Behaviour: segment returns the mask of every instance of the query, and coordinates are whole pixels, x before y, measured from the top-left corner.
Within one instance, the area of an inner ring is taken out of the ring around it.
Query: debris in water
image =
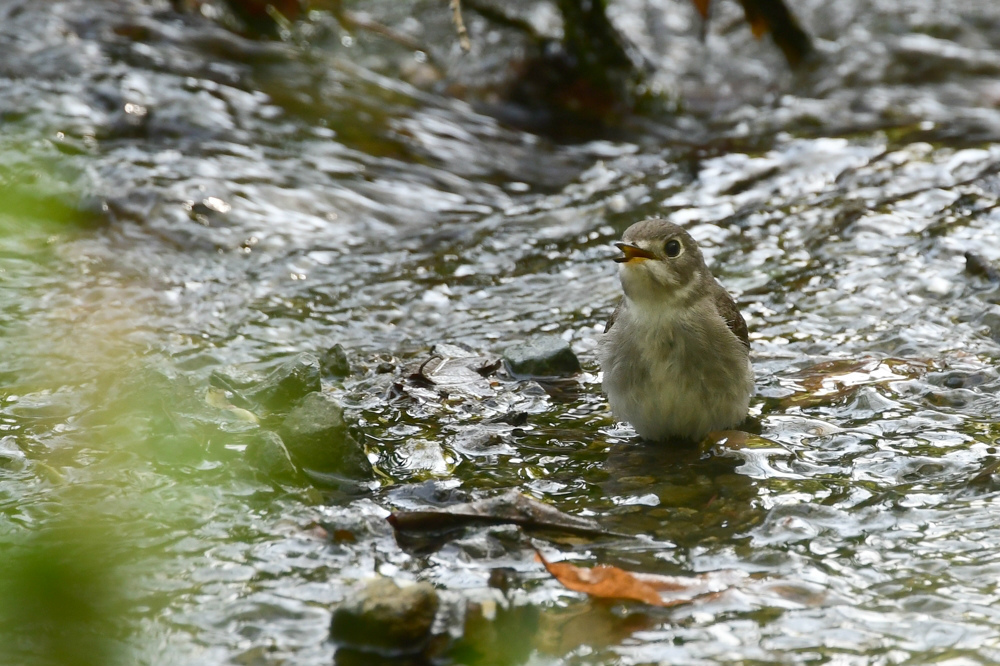
[[[723,570],[686,577],[636,573],[608,565],[598,565],[592,568],[578,567],[567,562],[550,562],[536,550],[536,557],[559,582],[569,589],[587,594],[592,597],[602,599],[626,599],[639,601],[652,605],[666,607],[712,599],[746,578],[747,574],[733,570]]]

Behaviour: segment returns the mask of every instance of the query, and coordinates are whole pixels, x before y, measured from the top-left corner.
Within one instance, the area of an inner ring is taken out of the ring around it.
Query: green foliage
[[[63,666],[108,666],[121,662],[119,645],[115,638],[122,633],[119,615],[122,582],[117,575],[108,540],[86,529],[63,520],[60,524],[39,531],[26,541],[0,546],[0,663],[29,665],[48,664]]]
[[[14,235],[53,234],[69,228],[90,226],[103,217],[102,206],[96,198],[87,195],[86,178],[78,157],[64,155],[53,148],[44,148],[19,142],[2,142],[0,146],[0,239]]]

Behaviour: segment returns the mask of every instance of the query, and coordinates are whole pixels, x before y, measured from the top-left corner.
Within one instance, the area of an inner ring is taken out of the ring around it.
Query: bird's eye
[[[681,245],[679,241],[675,239],[671,239],[666,242],[664,248],[666,256],[671,258],[675,258],[680,254],[681,250]]]

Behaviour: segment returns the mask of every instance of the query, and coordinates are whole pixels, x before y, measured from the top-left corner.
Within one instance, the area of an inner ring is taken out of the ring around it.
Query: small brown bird
[[[754,385],[747,326],[730,294],[714,279],[695,240],[679,226],[661,219],[649,219],[630,226],[616,245],[624,254],[616,258],[624,295],[607,324],[599,349],[604,389],[615,417],[631,424],[642,438],[658,441],[672,439],[700,440],[711,431],[736,427],[746,418]]]

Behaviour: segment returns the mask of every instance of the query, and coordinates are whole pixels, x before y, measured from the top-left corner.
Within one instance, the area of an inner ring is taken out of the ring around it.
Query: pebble
[[[563,376],[575,374],[581,371],[581,366],[569,343],[557,335],[542,335],[534,338],[525,343],[516,344],[506,349],[503,356],[511,372],[516,375],[535,376]]]
[[[428,645],[440,601],[435,588],[428,583],[422,582],[402,587],[391,578],[379,577],[371,580],[335,608],[331,623],[331,636],[338,644],[358,650],[401,655],[418,653]]]
[[[297,466],[327,475],[356,480],[373,478],[374,472],[361,443],[352,434],[344,418],[342,406],[331,396],[318,392],[307,394],[287,415],[278,432],[293,460]]]
[[[308,394],[320,391],[321,387],[320,362],[314,354],[302,353],[287,361],[277,368],[262,382],[248,393],[250,398],[273,412],[285,413],[297,402]]]

